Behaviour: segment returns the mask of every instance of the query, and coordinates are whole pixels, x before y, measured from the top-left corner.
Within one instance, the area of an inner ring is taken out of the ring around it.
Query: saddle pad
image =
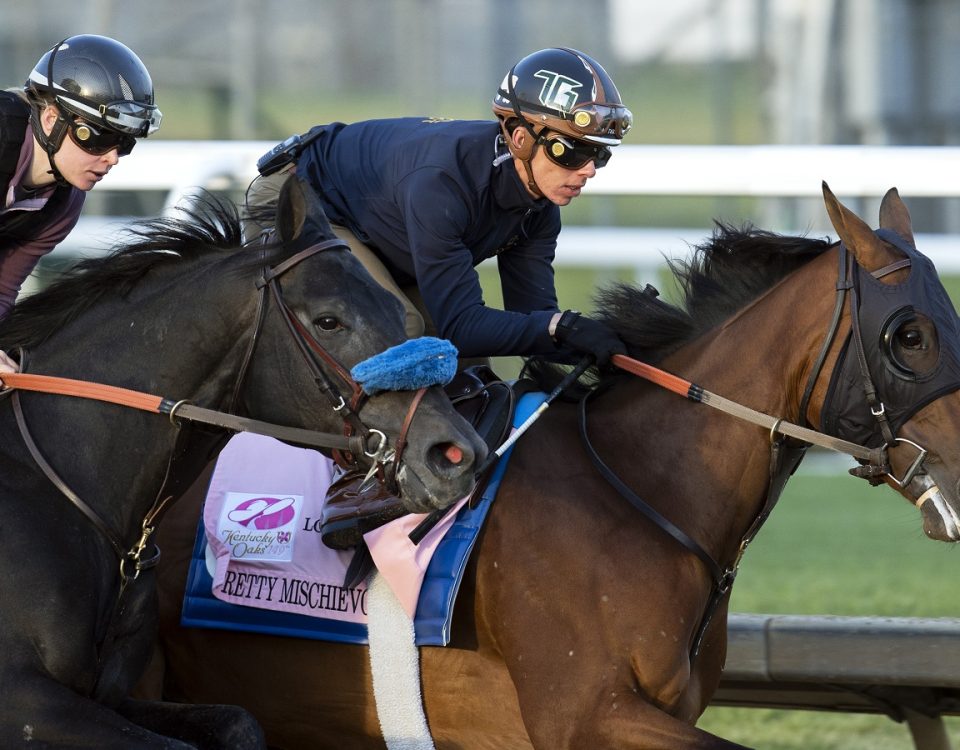
[[[353,607],[356,611],[350,619],[336,619],[243,605],[221,600],[213,594],[214,579],[208,568],[208,559],[213,557],[203,519],[200,520],[189,570],[181,619],[183,626],[266,633],[276,635],[359,644],[367,644],[366,617],[361,607]],[[449,644],[453,607],[466,565],[505,470],[512,448],[500,460],[482,497],[472,508],[463,505],[436,547],[424,573],[414,619],[417,645],[443,645]],[[520,398],[514,418],[514,427],[519,426],[547,397],[542,393],[529,393]],[[344,608],[350,605],[349,596],[357,596],[356,590],[339,589],[335,594],[342,598]],[[246,500],[246,508],[252,513],[256,511],[255,498]]]

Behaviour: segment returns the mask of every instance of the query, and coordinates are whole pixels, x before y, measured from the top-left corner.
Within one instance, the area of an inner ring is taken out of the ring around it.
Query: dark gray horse
[[[352,366],[404,340],[401,306],[372,280],[334,235],[308,190],[294,179],[282,193],[276,213],[277,241],[242,250],[236,209],[209,197],[185,218],[156,220],[139,225],[136,241],[103,259],[85,262],[77,272],[24,302],[0,325],[0,348],[22,352],[24,371],[111,384],[290,427],[354,435],[361,465],[379,448],[378,429],[392,446],[400,434],[414,399],[412,392],[390,392],[367,398],[356,391],[347,374]],[[0,397],[0,742],[0,747],[114,748],[261,747],[264,739],[257,724],[241,709],[137,702],[128,697],[149,659],[156,631],[155,548],[147,533],[163,513],[157,502],[180,494],[223,444],[222,429],[177,427],[166,417],[105,402],[18,390]],[[406,435],[400,490],[415,490],[419,511],[427,497],[438,508],[467,494],[484,447],[436,386],[426,391]],[[341,394],[349,406],[335,411],[332,404]],[[263,281],[276,276],[275,290]],[[56,487],[53,473],[67,488]]]

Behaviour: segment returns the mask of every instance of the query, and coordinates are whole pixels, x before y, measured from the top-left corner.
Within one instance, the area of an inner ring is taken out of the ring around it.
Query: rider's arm
[[[78,190],[73,190],[59,215],[54,217],[32,238],[19,245],[8,248],[0,256],[0,319],[6,316],[12,308],[23,284],[44,255],[49,253],[70,233],[77,223],[84,202],[85,194]],[[0,217],[0,241],[4,240],[2,217],[8,212],[4,212]],[[12,208],[7,211],[12,215],[19,213],[20,209]]]
[[[548,290],[518,310],[499,310],[485,306],[473,257],[462,238],[471,221],[470,200],[458,194],[460,186],[434,175],[408,187],[403,206],[407,219],[407,241],[413,260],[417,283],[426,306],[437,327],[439,335],[452,341],[462,356],[506,356],[556,352],[556,347],[547,330],[550,319],[556,310],[551,276]]]

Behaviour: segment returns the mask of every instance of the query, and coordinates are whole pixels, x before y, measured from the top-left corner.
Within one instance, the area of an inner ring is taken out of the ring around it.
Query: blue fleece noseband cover
[[[353,367],[350,374],[356,382],[360,384],[364,392],[370,395],[383,391],[416,390],[420,388],[450,383],[456,372],[458,351],[448,340],[431,337],[422,337],[409,340],[359,363]]]

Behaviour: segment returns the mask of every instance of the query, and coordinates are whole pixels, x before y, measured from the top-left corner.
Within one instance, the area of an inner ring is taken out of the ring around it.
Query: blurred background
[[[277,141],[322,122],[414,115],[490,120],[490,99],[509,67],[524,55],[547,46],[573,46],[595,57],[613,77],[636,120],[627,145],[748,145],[767,144],[948,147],[960,145],[960,3],[955,0],[671,0],[337,0],[0,0],[0,87],[20,86],[39,57],[60,39],[82,32],[111,35],[135,50],[152,73],[164,121],[156,141]],[[957,549],[923,539],[917,511],[887,489],[874,489],[846,475],[844,465],[812,454],[791,482],[778,508],[748,553],[732,599],[734,611],[960,618]],[[563,209],[564,228],[670,228],[674,235],[706,236],[715,218],[787,232],[819,232],[828,225],[821,200],[808,197],[627,194],[590,193]],[[910,748],[907,729],[883,716],[827,715],[765,710],[710,708],[700,724],[729,738],[763,748]],[[112,190],[110,185],[136,169],[146,144],[89,196],[83,217],[155,215],[169,198],[162,189]],[[558,264],[560,305],[588,310],[594,288],[612,279],[649,280],[632,264]],[[960,184],[945,197],[904,195],[917,231],[947,238],[960,231]],[[874,227],[881,193],[841,197]],[[37,273],[37,284],[70,259],[55,251]],[[479,268],[489,305],[499,304],[491,269]],[[695,180],[709,166],[689,159],[674,165]],[[930,172],[960,174],[946,158]],[[956,301],[960,280],[947,273],[945,280]],[[950,720],[951,741],[960,742],[960,721]],[[503,361],[501,375],[512,375],[516,364]],[[670,286],[659,270],[650,281]]]
[[[40,55],[60,39],[75,33],[103,33],[121,40],[137,52],[151,71],[165,119],[156,139],[280,139],[321,122],[412,115],[489,119],[491,97],[510,65],[529,52],[548,46],[571,46],[589,53],[609,70],[636,119],[627,144],[845,144],[960,145],[960,87],[950,84],[960,65],[960,4],[953,0],[676,0],[666,3],[637,0],[301,0],[71,0],[0,1],[0,86],[20,85]],[[750,217],[762,224],[790,230],[822,225],[820,202],[800,199],[756,201],[705,197],[660,199],[596,198],[588,193],[565,210],[564,223],[708,227],[713,217]],[[926,232],[960,231],[956,200],[918,199],[910,202],[916,225]]]

